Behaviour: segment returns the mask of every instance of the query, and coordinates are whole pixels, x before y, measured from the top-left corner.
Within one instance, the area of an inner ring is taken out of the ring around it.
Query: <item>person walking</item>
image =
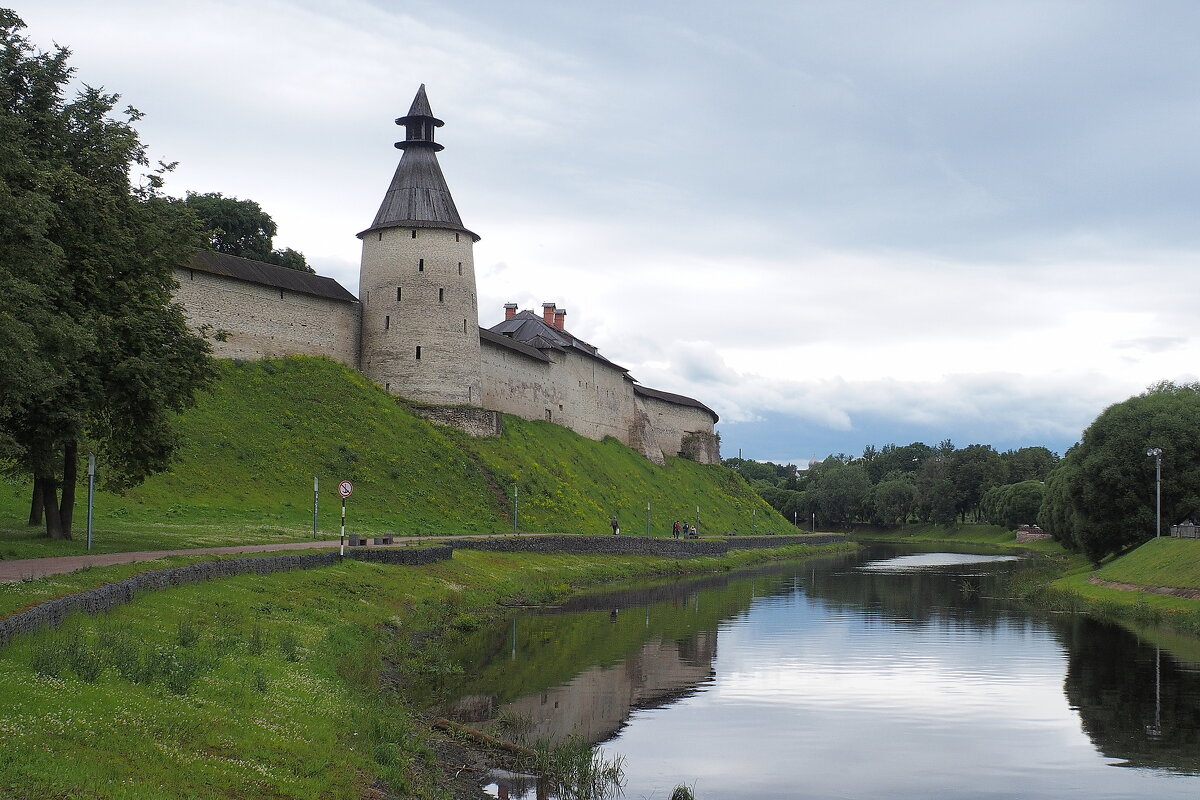
[[[674,539],[680,539],[680,529],[681,531],[680,523],[677,519],[673,524],[673,528],[672,531]]]
[[[611,523],[612,531],[613,535],[619,535],[620,530],[618,517],[614,514],[611,519],[610,525]]]

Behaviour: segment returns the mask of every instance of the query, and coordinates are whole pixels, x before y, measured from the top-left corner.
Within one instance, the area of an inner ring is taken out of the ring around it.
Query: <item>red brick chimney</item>
[[[505,315],[505,320],[510,320],[514,318],[517,312],[518,304],[514,303],[504,303]]]
[[[553,326],[559,330],[564,330],[565,318],[567,313],[565,309],[560,309],[556,308],[554,312],[554,319]]]
[[[546,324],[554,327],[554,317],[556,309],[556,304],[552,302],[546,302],[542,304],[543,310],[543,319]]]

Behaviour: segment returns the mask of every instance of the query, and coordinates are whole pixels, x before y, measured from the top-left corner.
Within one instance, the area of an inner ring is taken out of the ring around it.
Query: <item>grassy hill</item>
[[[312,537],[313,476],[320,478],[320,537],[337,536],[341,508],[335,485],[345,478],[355,483],[347,514],[348,531],[435,534],[512,532],[512,488],[519,488],[521,531],[606,533],[610,516],[617,513],[626,532],[644,535],[649,502],[653,535],[667,535],[675,518],[692,520],[699,505],[702,533],[791,528],[732,471],[672,457],[660,468],[613,439],[595,443],[557,425],[505,416],[503,436],[477,440],[460,431],[426,423],[360,374],[325,359],[296,357],[252,362],[219,362],[219,381],[177,422],[184,442],[174,468],[123,494],[98,492],[95,511],[96,550],[105,550],[300,540]],[[80,551],[85,501],[81,492],[74,543],[39,543],[36,532],[25,525],[30,487],[27,483],[0,483],[0,557]]]

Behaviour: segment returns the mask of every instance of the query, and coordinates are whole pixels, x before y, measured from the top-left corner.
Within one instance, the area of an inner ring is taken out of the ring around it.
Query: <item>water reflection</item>
[[[522,616],[498,631],[480,632],[462,653],[472,669],[451,691],[460,720],[524,719],[536,736],[578,734],[624,756],[630,797],[666,797],[676,783],[695,783],[698,798],[803,797],[1196,797],[1200,791],[1200,674],[1116,627],[1078,616],[1032,617],[998,601],[996,582],[1021,565],[1011,559],[924,555],[914,559],[879,550],[858,561],[843,559],[691,584],[660,585],[574,601],[554,613]]]

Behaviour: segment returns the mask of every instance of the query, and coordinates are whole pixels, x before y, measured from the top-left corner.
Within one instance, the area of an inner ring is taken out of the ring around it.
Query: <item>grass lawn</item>
[[[996,525],[974,524],[951,527],[929,524],[905,525],[899,530],[867,533],[856,533],[853,538],[885,541],[942,542],[958,544],[984,545],[1008,549],[1020,549],[1048,555],[1064,553],[1063,547],[1053,540],[1046,540],[1017,544],[1013,530]]]
[[[348,561],[333,567],[231,578],[152,592],[100,617],[74,617],[61,629],[20,637],[0,651],[0,796],[13,800],[116,798],[360,798],[380,778],[402,797],[437,798],[438,761],[403,693],[404,679],[456,674],[442,647],[441,633],[472,630],[499,612],[501,601],[554,602],[576,590],[644,576],[723,570],[785,555],[795,557],[847,548],[788,547],[774,553],[743,550],[722,558],[676,559],[456,552],[454,560],[415,568]]]
[[[556,425],[505,416],[502,436],[478,440],[458,430],[429,424],[357,373],[325,359],[294,357],[250,362],[218,361],[219,381],[176,421],[183,444],[171,469],[123,492],[99,491],[96,498],[94,552],[103,552],[306,541],[312,537],[313,477],[320,480],[320,537],[336,539],[341,518],[336,482],[351,479],[355,488],[347,504],[348,532],[447,535],[512,532],[512,491],[519,490],[520,529],[527,532],[606,533],[611,515],[617,514],[627,532],[644,533],[650,503],[652,535],[668,536],[674,519],[694,521],[699,506],[702,533],[794,530],[732,470],[673,457],[661,468],[613,439],[595,442]],[[77,554],[85,552],[86,491],[78,492],[72,541],[53,543],[27,526],[31,489],[29,481],[0,478],[0,559]],[[101,456],[98,470],[102,484],[105,466]]]

